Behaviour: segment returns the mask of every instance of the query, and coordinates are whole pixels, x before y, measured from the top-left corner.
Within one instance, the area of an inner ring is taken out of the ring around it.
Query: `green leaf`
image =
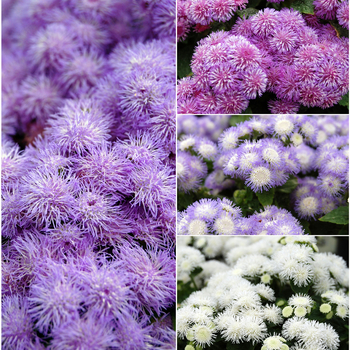
[[[245,18],[249,18],[249,17],[254,15],[258,13],[259,11],[258,9],[252,8],[247,8],[243,10],[238,10],[237,13],[243,20],[244,16]]]
[[[191,204],[195,201],[195,197],[193,192],[186,193],[178,191],[177,196],[177,206],[179,211],[181,211],[185,209]]]
[[[248,106],[246,110],[241,113],[243,114],[247,114],[252,115],[253,112],[252,111],[251,107]]]
[[[241,116],[232,116],[230,119],[230,126],[235,126],[239,123],[243,122],[249,119],[251,117],[249,116],[239,115]]]
[[[260,4],[261,0],[249,0],[248,3],[247,7],[250,8],[255,8]]]
[[[334,223],[336,224],[345,225],[349,224],[349,207],[347,206],[343,206],[335,209],[329,213],[319,219],[319,221],[326,222]]]
[[[283,186],[277,187],[277,191],[284,193],[291,193],[297,186],[298,185],[298,181],[296,177],[292,176],[291,176]]]
[[[304,287],[300,287],[294,284],[295,283],[291,280],[290,279],[291,287],[294,293],[298,293],[307,294],[311,286],[311,285],[306,286]]]
[[[194,49],[194,45],[192,43],[190,44],[185,45],[183,44],[179,44],[178,47],[177,71],[177,72],[179,79],[183,78],[192,74],[190,65]]]
[[[339,102],[339,105],[344,106],[349,108],[349,92],[348,91],[345,95],[344,94],[342,98]]]
[[[190,273],[191,278],[192,277],[193,278],[199,274],[203,271],[203,268],[202,268],[198,266]]]
[[[297,0],[291,3],[290,8],[293,8],[294,10],[304,14],[314,14],[314,11],[313,0]]]
[[[234,199],[234,202],[238,205],[242,204],[243,200],[244,201],[247,191],[245,190],[237,190],[233,192],[235,193],[233,195]]]
[[[275,188],[273,188],[268,191],[263,191],[262,193],[258,192],[256,194],[258,198],[260,203],[265,207],[265,206],[272,205],[275,191]]]

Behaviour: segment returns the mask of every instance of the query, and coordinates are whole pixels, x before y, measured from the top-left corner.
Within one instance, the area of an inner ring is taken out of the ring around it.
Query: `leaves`
[[[296,177],[294,176],[290,176],[290,177],[285,184],[277,188],[276,190],[283,193],[290,193],[297,187],[298,183],[298,181]]]
[[[256,194],[258,198],[260,203],[265,207],[265,206],[272,205],[274,197],[275,192],[275,188],[273,188],[268,191],[264,191],[261,193],[257,192]]]
[[[344,94],[342,98],[339,102],[339,105],[344,106],[348,108],[349,108],[349,93],[348,91],[345,95]]]
[[[319,221],[326,222],[334,223],[336,224],[345,225],[349,224],[349,207],[347,206],[343,206],[335,209],[329,213],[319,219]]]
[[[177,70],[178,78],[180,79],[184,77],[188,76],[192,73],[191,70],[190,64],[191,64],[192,57],[196,43],[191,42],[185,45],[181,43],[178,44],[178,49]]]
[[[307,14],[314,14],[314,11],[313,0],[297,0],[293,2],[292,2],[290,6],[290,8],[292,8],[295,10],[299,11],[300,13]]]
[[[290,281],[291,287],[294,293],[298,293],[307,294],[311,286],[312,285],[303,286],[305,287],[300,287],[294,284],[294,283],[291,279]]]
[[[232,116],[230,119],[230,124],[231,126],[235,126],[239,123],[243,122],[247,120],[250,120],[248,119],[252,117],[250,116],[238,115],[240,116]]]
[[[258,9],[252,8],[247,8],[243,10],[238,10],[237,13],[242,19],[245,18],[249,18],[249,17],[254,15],[258,13],[259,11]]]

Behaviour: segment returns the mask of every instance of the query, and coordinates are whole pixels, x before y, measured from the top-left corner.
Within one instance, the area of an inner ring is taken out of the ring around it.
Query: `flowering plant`
[[[244,10],[237,10],[246,6],[246,1],[215,0],[211,1],[193,0],[183,0],[178,2],[178,34],[181,40],[185,38],[193,25],[198,34],[193,33],[183,42],[178,44],[178,114],[207,114],[276,113],[280,114],[297,113],[310,113],[315,114],[326,113],[348,113],[348,50],[348,1],[313,1],[305,0],[290,2],[272,1],[268,3],[257,1],[251,2],[249,7]],[[254,99],[254,104],[249,102]]]
[[[348,116],[304,116],[289,115],[285,116],[234,117],[222,116],[205,116],[201,118],[193,116],[178,116],[178,130],[179,134],[177,163],[178,193],[178,234],[204,234],[208,233],[221,234],[297,234],[318,232],[347,234],[348,224],[348,174],[349,170],[348,137]]]
[[[349,301],[348,297],[349,281],[349,271],[344,259],[332,253],[319,252],[316,236],[289,237],[185,237],[180,237],[178,241],[177,269],[178,295],[177,329],[179,349],[191,350],[196,349],[252,349],[273,350],[322,349],[326,350],[347,349],[349,337],[348,331]]]
[[[174,349],[175,333],[172,318],[175,312],[175,137],[175,1],[167,0],[154,2],[89,0],[13,0],[3,2],[3,69],[2,168],[2,349],[7,350],[49,350]]]

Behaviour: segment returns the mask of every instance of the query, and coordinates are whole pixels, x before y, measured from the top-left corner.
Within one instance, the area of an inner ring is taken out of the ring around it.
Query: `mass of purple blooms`
[[[289,200],[296,215],[301,219],[312,220],[330,212],[341,205],[345,205],[345,196],[349,187],[349,119],[348,115],[332,116],[280,115],[266,116],[256,116],[230,127],[223,126],[226,116],[210,116],[198,117],[191,115],[181,115],[178,121],[179,138],[178,142],[177,173],[178,190],[182,193],[206,192],[209,198],[219,197],[218,202],[205,198],[187,208],[178,218],[180,222],[178,232],[190,232],[188,225],[193,220],[200,220],[192,227],[202,234],[209,232],[224,232],[220,234],[249,234],[257,224],[250,224],[241,228],[241,217],[237,207],[232,210],[232,201],[225,202],[222,193],[239,189],[243,186],[258,194],[283,186],[291,179],[296,183],[295,189],[291,192]],[[219,229],[213,226],[221,217],[225,217],[225,227],[233,227],[226,232],[224,228]],[[300,234],[300,229],[291,228],[284,233]],[[224,203],[226,208],[219,209]],[[198,222],[203,220],[203,226]]]
[[[165,0],[151,2],[140,0],[125,1],[91,0],[3,0],[2,156],[2,349],[7,350],[50,350],[175,349],[175,335],[172,317],[175,300],[175,155],[176,151],[175,92],[175,1]]]
[[[329,24],[324,24],[303,16],[297,11],[285,8],[280,11],[267,8],[248,18],[238,19],[230,31],[217,31],[200,40],[192,57],[191,68],[193,74],[178,81],[178,114],[240,114],[246,110],[250,101],[267,92],[272,93],[277,97],[268,102],[269,111],[275,114],[286,114],[297,113],[301,106],[326,109],[336,105],[349,90],[349,40],[345,37],[339,37],[337,31]]]
[[[214,200],[212,199],[204,199],[194,203],[184,211],[178,214],[178,224],[177,233],[180,235],[206,235],[210,234],[219,235],[304,235],[304,230],[299,221],[289,212],[285,209],[281,209],[274,206],[268,206],[263,211],[255,213],[248,217],[242,217],[239,207],[236,207],[228,198]]]
[[[202,32],[210,28],[214,22],[226,22],[233,18],[237,10],[241,10],[247,8],[248,0],[179,0],[177,3],[177,37],[178,41],[182,41],[186,39],[191,29],[197,32]],[[306,14],[305,18],[318,22],[318,19],[329,20],[333,20],[337,19],[339,24],[345,29],[349,29],[349,0],[344,0],[340,1],[336,0],[313,0],[314,15]],[[284,2],[284,0],[269,0],[268,3],[277,3]]]

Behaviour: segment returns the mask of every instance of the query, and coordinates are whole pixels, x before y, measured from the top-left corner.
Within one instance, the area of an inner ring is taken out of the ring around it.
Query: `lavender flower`
[[[155,3],[100,0],[96,1],[20,1],[4,4],[4,50],[2,186],[3,269],[4,331],[3,347],[7,349],[49,349],[174,348],[175,336],[169,315],[175,303],[175,266],[174,261],[175,217],[175,169],[176,157],[175,132],[175,1],[167,0]],[[138,256],[131,268],[117,251],[128,244],[131,248],[128,257]],[[140,267],[145,267],[144,273],[138,274]]]

